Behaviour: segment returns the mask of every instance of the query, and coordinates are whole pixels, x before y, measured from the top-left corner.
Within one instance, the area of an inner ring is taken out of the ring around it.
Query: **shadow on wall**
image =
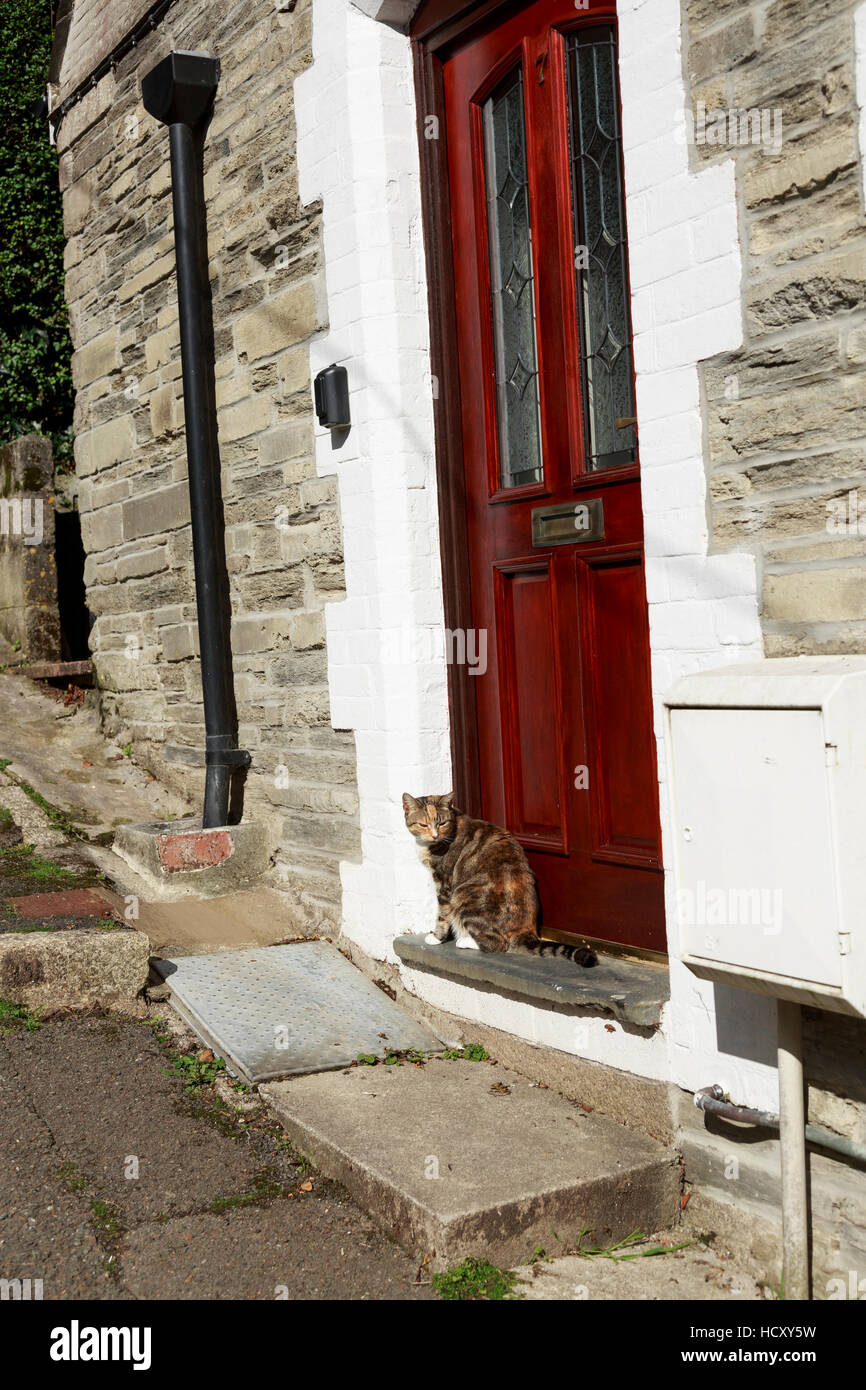
[[[774,998],[716,982],[713,986],[714,994],[716,1040],[719,1053],[775,1068],[777,1040],[776,1019],[776,1002]]]
[[[84,574],[85,553],[81,535],[80,515],[77,510],[61,511],[55,512],[55,555],[58,615],[59,619],[61,658],[64,662],[89,659],[89,635],[93,620],[87,607]]]

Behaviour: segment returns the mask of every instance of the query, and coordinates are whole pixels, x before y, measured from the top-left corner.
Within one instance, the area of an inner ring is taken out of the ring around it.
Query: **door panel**
[[[496,600],[495,625],[498,636],[500,661],[499,682],[504,695],[503,720],[504,742],[511,754],[506,774],[506,806],[508,826],[527,847],[537,848],[542,842],[551,850],[566,852],[559,770],[561,762],[558,749],[550,749],[550,730],[559,727],[561,706],[550,566],[547,559],[512,567],[497,565],[495,581]]]
[[[656,949],[664,949],[655,750],[652,729],[641,504],[634,398],[613,10],[595,2],[576,19],[556,0],[537,0],[499,23],[456,40],[443,64],[443,75],[472,620],[488,634],[488,671],[475,682],[482,815],[511,829],[525,848],[537,878],[545,928]]]
[[[643,728],[633,720],[634,708],[647,708],[650,698],[647,666],[639,643],[623,650],[622,633],[640,634],[645,630],[646,604],[642,558],[637,552],[583,561],[577,556],[577,584],[583,596],[578,605],[584,617],[581,645],[591,655],[584,665],[589,694],[590,755],[593,768],[598,769],[595,785],[596,810],[593,843],[594,853],[615,861],[659,867],[656,812],[654,803],[656,771],[652,748]]]

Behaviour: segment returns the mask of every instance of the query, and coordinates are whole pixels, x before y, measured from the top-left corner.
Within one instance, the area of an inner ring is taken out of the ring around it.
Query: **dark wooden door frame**
[[[445,624],[452,631],[468,630],[473,624],[473,612],[464,450],[464,415],[458,359],[452,215],[445,113],[445,66],[455,49],[527,7],[531,0],[487,0],[469,5],[462,0],[424,0],[409,29],[414,65],[421,178],[423,232],[427,268],[432,371],[434,378],[434,419]],[[467,666],[451,662],[447,670],[452,764],[456,802],[471,814],[483,815],[479,751],[479,731],[474,680]],[[616,22],[615,0],[602,1],[585,18],[587,23]],[[664,959],[657,951],[631,946],[613,946],[607,941],[605,949]],[[557,930],[545,933],[570,941]]]

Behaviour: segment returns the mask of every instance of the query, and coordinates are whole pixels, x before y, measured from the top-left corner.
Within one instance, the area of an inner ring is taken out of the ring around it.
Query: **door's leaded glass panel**
[[[493,327],[497,416],[500,462],[500,487],[507,488],[538,482],[543,480],[531,238],[522,75],[517,68],[483,105],[486,192]]]
[[[588,461],[590,468],[599,469],[631,463],[636,457],[635,408],[625,240],[624,201],[621,174],[621,143],[615,31],[610,26],[576,31],[568,40],[569,129],[573,225]]]

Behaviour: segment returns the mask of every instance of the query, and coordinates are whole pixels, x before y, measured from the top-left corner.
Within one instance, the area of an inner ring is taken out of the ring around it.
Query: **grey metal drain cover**
[[[356,1059],[359,1053],[383,1056],[387,1050],[442,1050],[442,1044],[426,1026],[415,1021],[326,941],[309,942],[215,953],[153,962],[172,991],[172,1004],[193,1029],[236,1072],[250,1082],[339,1068]]]

